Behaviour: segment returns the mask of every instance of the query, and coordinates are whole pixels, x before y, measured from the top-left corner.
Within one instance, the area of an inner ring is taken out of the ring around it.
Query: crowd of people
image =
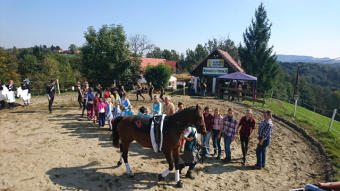
[[[24,106],[28,106],[30,105],[31,93],[30,79],[26,79],[24,80],[23,80],[18,89],[13,80],[9,80],[7,85],[6,85],[1,82],[0,85],[0,109],[5,109],[7,104],[7,108],[11,109],[15,106],[16,98],[20,98],[23,100]]]

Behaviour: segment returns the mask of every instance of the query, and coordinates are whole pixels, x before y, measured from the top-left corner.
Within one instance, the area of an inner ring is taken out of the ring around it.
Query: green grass
[[[307,130],[307,132],[320,141],[323,145],[327,151],[332,160],[335,173],[334,180],[340,180],[340,122],[336,121],[333,122],[332,128],[329,133],[328,130],[331,120],[330,118],[323,116],[314,112],[298,106],[297,109],[296,118],[293,117],[294,113],[294,105],[286,102],[275,99],[267,99],[265,104],[263,108],[262,108],[262,104],[257,103],[253,106],[260,108],[258,109],[269,109],[275,114],[290,120]],[[252,106],[254,104],[251,102],[242,102],[248,105]]]

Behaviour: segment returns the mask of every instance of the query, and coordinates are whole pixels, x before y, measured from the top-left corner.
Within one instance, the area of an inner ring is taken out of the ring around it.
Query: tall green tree
[[[273,46],[269,47],[268,43],[270,38],[272,25],[269,21],[264,5],[261,3],[255,12],[255,21],[253,18],[250,26],[248,27],[243,35],[244,46],[240,45],[239,48],[239,54],[243,67],[247,73],[258,77],[258,89],[263,91],[271,89],[274,83],[279,72],[279,66],[277,62],[277,58],[273,51]]]
[[[157,89],[161,87],[162,86],[165,88],[167,85],[169,81],[170,77],[172,73],[171,67],[163,63],[158,64],[160,65],[154,66],[150,66],[152,65],[147,66],[145,73],[145,78],[147,81],[148,82],[152,82],[152,83]]]
[[[72,53],[70,54],[75,54],[75,53],[78,49],[78,48],[75,44],[71,44],[68,49],[70,49],[68,50]]]
[[[125,74],[125,77],[131,77],[132,80],[134,76],[139,76],[139,70],[135,71],[140,65],[134,63],[130,58],[131,57],[128,44],[126,40],[126,35],[124,31],[122,26],[118,25],[103,25],[97,32],[93,27],[89,27],[85,35],[86,42],[82,49],[83,73],[84,77],[88,78],[89,82],[93,84],[96,83],[101,83],[105,86],[108,86],[113,83],[114,80],[122,80],[123,83],[128,80],[122,78]]]

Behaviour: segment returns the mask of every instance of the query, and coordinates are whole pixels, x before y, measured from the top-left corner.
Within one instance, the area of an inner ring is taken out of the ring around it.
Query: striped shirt
[[[235,117],[229,118],[231,117],[227,116],[223,118],[223,132],[225,136],[229,136],[234,137],[236,133],[237,123],[237,119]]]
[[[269,120],[264,120],[259,126],[259,131],[258,129],[259,136],[260,141],[262,138],[266,140],[271,139],[272,131],[274,126],[272,121],[270,118]]]

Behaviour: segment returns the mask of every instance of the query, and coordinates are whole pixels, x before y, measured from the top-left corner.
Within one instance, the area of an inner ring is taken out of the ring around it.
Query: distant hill
[[[278,61],[283,62],[291,62],[314,63],[329,64],[340,63],[340,59],[330,60],[332,59],[327,57],[321,58],[315,58],[311,56],[307,56],[291,55],[283,55],[279,54],[277,55]]]

